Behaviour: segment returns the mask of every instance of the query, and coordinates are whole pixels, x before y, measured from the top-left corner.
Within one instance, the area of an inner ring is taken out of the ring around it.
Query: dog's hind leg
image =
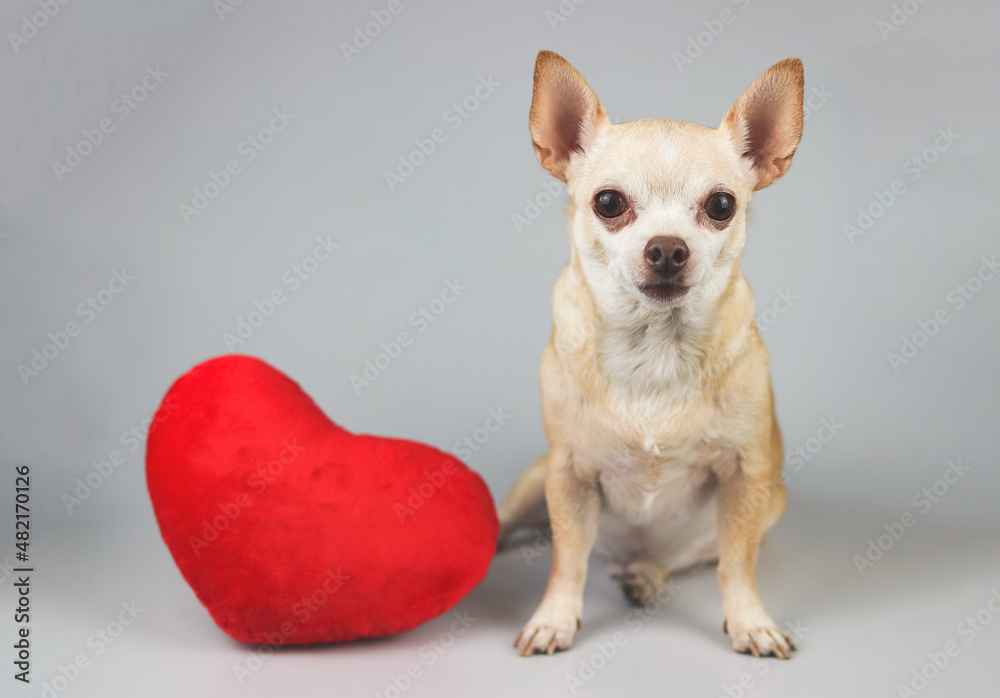
[[[502,550],[516,531],[523,529],[545,527],[549,521],[544,492],[546,471],[547,456],[543,456],[518,478],[498,509],[498,516],[500,523],[500,534],[498,542],[498,550]]]
[[[634,606],[644,606],[658,596],[668,576],[668,571],[654,562],[641,561],[631,563],[625,566],[617,565],[609,569],[611,578],[619,581],[624,595]]]

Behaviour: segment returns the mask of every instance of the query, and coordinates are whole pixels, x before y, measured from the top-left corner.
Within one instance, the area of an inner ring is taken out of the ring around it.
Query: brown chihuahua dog
[[[672,120],[645,120],[614,125],[581,75],[561,56],[544,50],[537,57],[529,122],[534,148],[542,167],[567,184],[571,205],[571,258],[554,287],[554,328],[540,367],[543,415],[550,451],[521,476],[499,509],[502,545],[517,529],[552,524],[553,564],[544,599],[515,642],[522,655],[568,649],[580,624],[588,558],[597,541],[610,556],[627,597],[639,605],[655,597],[670,572],[717,559],[725,625],[736,651],[787,658],[795,648],[766,611],[756,588],[755,561],[762,539],[782,515],[787,497],[781,479],[783,448],[774,410],[767,351],[755,327],[753,295],[738,265],[745,243],[748,206],[754,193],[785,174],[800,140],[803,118],[803,69],[799,59],[784,59],[759,76],[731,108],[717,129]]]

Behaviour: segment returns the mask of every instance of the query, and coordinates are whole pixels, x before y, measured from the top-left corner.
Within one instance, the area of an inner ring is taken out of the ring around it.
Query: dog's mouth
[[[645,284],[638,287],[643,294],[652,299],[660,301],[671,301],[683,297],[689,291],[690,287],[677,284],[663,283],[657,284]]]

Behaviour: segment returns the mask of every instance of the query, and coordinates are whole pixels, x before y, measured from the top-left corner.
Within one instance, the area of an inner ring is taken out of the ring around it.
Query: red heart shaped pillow
[[[332,423],[294,381],[257,358],[229,355],[203,362],[174,382],[158,410],[148,437],[146,463],[148,488],[162,536],[183,576],[222,629],[238,641],[295,644],[339,641],[392,634],[412,628],[454,606],[484,577],[495,550],[498,526],[492,499],[482,479],[449,454],[410,441],[353,434]]]

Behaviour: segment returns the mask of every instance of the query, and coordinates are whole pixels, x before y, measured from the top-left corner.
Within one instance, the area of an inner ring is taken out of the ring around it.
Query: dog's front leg
[[[552,653],[557,650],[570,649],[576,629],[580,627],[583,595],[587,571],[588,558],[596,536],[600,509],[600,495],[595,486],[580,479],[572,466],[569,450],[554,449],[550,451],[546,475],[545,492],[552,530],[553,546],[553,561],[547,588],[541,604],[518,636],[515,645],[523,657],[539,652]]]
[[[718,522],[720,553],[718,572],[725,621],[724,629],[730,634],[735,651],[788,659],[795,646],[777,626],[765,609],[757,589],[755,574],[756,556],[763,536],[780,514],[784,504],[784,488],[780,480],[773,476],[763,449],[761,453],[752,453],[739,458],[734,468],[720,476],[718,499]]]

